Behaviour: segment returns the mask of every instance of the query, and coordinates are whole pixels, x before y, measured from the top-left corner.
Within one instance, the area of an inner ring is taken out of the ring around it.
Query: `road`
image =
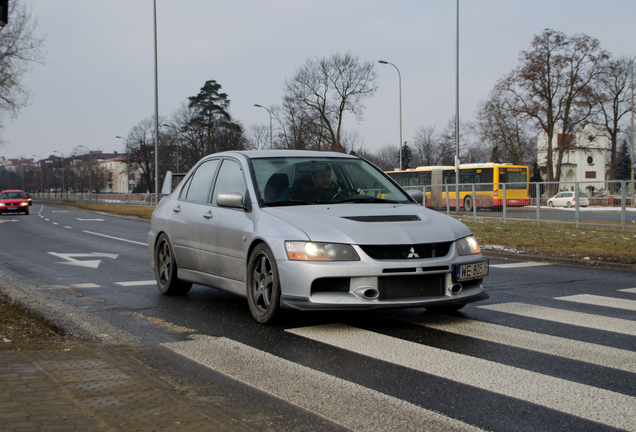
[[[543,263],[491,260],[491,274],[485,284],[490,300],[470,305],[454,315],[435,315],[421,309],[366,312],[310,313],[286,312],[275,326],[260,326],[251,319],[245,300],[213,289],[197,286],[185,297],[162,297],[156,288],[146,246],[149,222],[34,204],[30,215],[0,215],[0,272],[21,283],[29,285],[51,304],[60,304],[94,327],[97,337],[114,344],[126,339],[136,347],[129,352],[145,364],[199,395],[240,410],[245,419],[261,420],[265,430],[336,431],[344,430],[394,430],[591,431],[636,430],[636,279],[631,272],[560,266]]]

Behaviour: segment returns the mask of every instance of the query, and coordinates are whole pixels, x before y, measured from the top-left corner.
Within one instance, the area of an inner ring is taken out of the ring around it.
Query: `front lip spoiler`
[[[366,304],[318,304],[311,302],[308,298],[291,296],[281,296],[281,307],[298,310],[314,310],[331,311],[354,310],[367,310],[397,308],[413,308],[431,306],[437,306],[460,305],[485,300],[491,297],[483,291],[472,296],[463,297],[460,299],[453,299],[432,301],[426,300],[419,302],[410,302],[407,304],[384,304],[380,303]]]

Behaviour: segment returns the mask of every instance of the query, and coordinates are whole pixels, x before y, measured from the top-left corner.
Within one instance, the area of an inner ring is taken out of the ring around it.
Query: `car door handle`
[[[181,209],[180,205],[178,205],[173,208],[173,212],[178,213],[182,210]]]
[[[203,214],[203,216],[204,218],[209,219],[213,218],[213,215],[211,210],[210,210]]]

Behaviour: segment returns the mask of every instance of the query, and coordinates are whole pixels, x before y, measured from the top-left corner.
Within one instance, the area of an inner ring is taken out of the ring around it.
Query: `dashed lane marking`
[[[636,288],[629,288],[627,289],[621,289],[617,291],[632,293],[636,293]]]
[[[83,230],[82,232],[111,239],[126,242],[140,245],[148,247],[147,246],[149,245],[147,243],[139,242],[127,239],[111,236],[99,233],[91,232],[92,231]]]
[[[156,280],[148,280],[144,281],[139,281],[119,282],[115,282],[116,285],[125,286],[148,286],[155,285],[157,284]]]
[[[86,283],[82,284],[78,284],[56,285],[48,285],[38,286],[38,289],[57,289],[70,288],[74,289],[93,288],[100,288],[100,285],[95,284],[91,283]]]

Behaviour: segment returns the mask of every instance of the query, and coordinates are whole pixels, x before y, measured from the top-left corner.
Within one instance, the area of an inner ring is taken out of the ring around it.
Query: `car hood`
[[[414,204],[338,204],[332,205],[265,207],[262,211],[286,222],[305,232],[311,241],[357,244],[375,244],[379,245],[398,244],[415,244],[453,241],[471,234],[470,230],[462,223],[450,217]]]

